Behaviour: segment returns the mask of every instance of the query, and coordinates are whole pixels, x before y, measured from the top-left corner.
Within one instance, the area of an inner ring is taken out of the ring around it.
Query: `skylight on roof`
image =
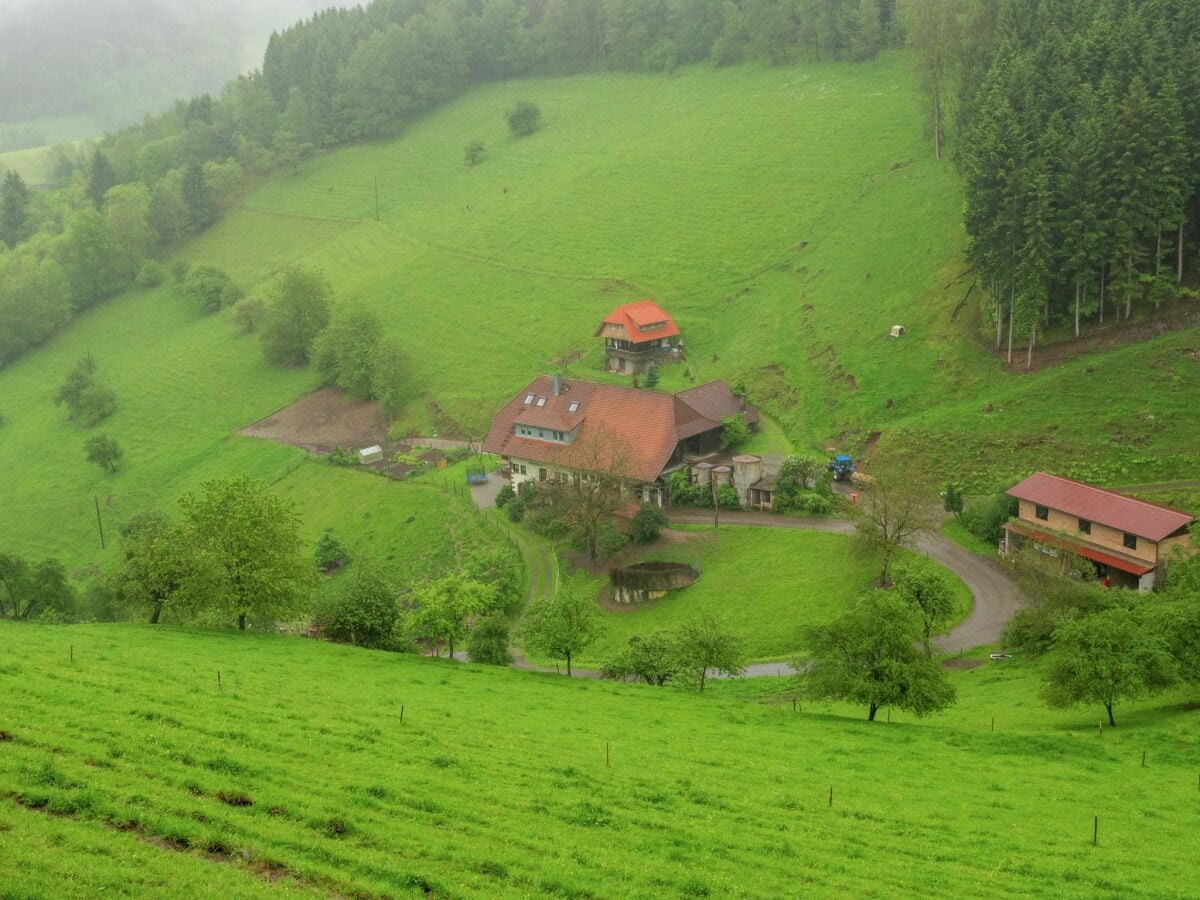
[[[544,407],[546,402],[546,397],[538,397],[536,403],[536,407]]]
[[[573,413],[577,411],[579,407],[579,401],[572,401],[569,405],[569,412]]]
[[[532,393],[526,395],[523,402],[527,406],[533,402],[534,396]]]

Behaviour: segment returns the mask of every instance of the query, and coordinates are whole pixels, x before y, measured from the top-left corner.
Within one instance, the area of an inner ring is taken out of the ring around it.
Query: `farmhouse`
[[[1018,517],[1006,524],[1003,551],[1006,555],[1028,541],[1051,555],[1066,551],[1092,561],[1099,577],[1111,583],[1147,591],[1153,587],[1173,551],[1189,552],[1189,528],[1194,518],[1185,513],[1064,478],[1037,472],[1006,492],[1018,500]]]
[[[678,328],[667,313],[649,299],[622,305],[604,318],[595,332],[595,336],[603,337],[605,344],[605,368],[609,371],[631,374],[641,373],[654,364],[678,361],[681,357],[683,345]]]
[[[719,380],[673,394],[648,391],[541,375],[509,402],[494,418],[483,448],[505,459],[512,485],[519,491],[525,482],[601,475],[617,477],[640,501],[664,504],[664,478],[672,472],[689,468],[689,460],[711,455],[719,450],[723,419],[739,415],[748,426],[758,422],[758,412]]]

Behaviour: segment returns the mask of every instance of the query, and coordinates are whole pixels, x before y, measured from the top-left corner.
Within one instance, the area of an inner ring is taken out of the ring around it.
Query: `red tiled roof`
[[[1191,524],[1195,519],[1186,513],[1064,478],[1037,472],[1006,492],[1011,496],[1061,511],[1073,516],[1109,526],[1154,541],[1161,541]]]
[[[740,409],[740,402],[723,382],[713,382],[676,395],[562,378],[560,395],[553,395],[553,378],[541,375],[512,399],[494,418],[483,447],[490,453],[583,470],[614,471],[626,478],[652,483],[667,465],[679,440],[721,427],[720,419],[710,419],[681,397],[703,389],[704,404],[711,409]],[[516,434],[517,423],[564,431],[579,429],[571,444]],[[757,412],[747,406],[748,421],[756,420]],[[546,398],[543,407],[536,406],[538,398]],[[579,403],[574,413],[570,412],[570,403]],[[533,402],[527,405],[524,399],[533,394]]]
[[[647,299],[622,305],[604,318],[594,334],[598,337],[607,325],[623,329],[629,340],[636,343],[676,336],[681,333],[668,314],[652,301]],[[647,326],[653,325],[658,323],[666,323],[663,327],[647,330]]]
[[[746,424],[755,424],[759,418],[757,410],[732,393],[728,386],[723,381],[713,381],[678,393],[675,397],[704,417],[718,422],[725,418],[743,412]]]
[[[1155,567],[1138,560],[1118,555],[1111,551],[1104,550],[1062,534],[1038,529],[1023,521],[1010,521],[1003,526],[1004,529],[1029,537],[1039,542],[1060,548],[1111,567],[1140,576],[1150,571]]]

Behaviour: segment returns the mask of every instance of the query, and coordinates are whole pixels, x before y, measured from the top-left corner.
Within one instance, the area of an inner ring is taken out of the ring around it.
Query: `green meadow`
[[[1017,659],[952,674],[961,699],[950,712],[920,722],[897,714],[868,725],[860,708],[792,706],[785,680],[714,684],[707,693],[593,682],[366,651],[278,636],[116,626],[41,627],[0,623],[0,881],[28,896],[159,893],[177,896],[256,896],[269,890],[322,895],[776,897],[803,893],[890,896],[1030,895],[1076,897],[1184,896],[1195,880],[1197,734],[1191,693],[1118,708],[1119,728],[1097,731],[1097,711],[1047,712],[1034,697],[1036,665]]]
[[[711,615],[723,620],[743,639],[750,662],[783,660],[803,649],[799,632],[803,626],[826,623],[845,611],[852,600],[871,588],[877,572],[876,561],[857,554],[849,535],[810,531],[723,525],[716,530],[683,531],[690,539],[683,543],[672,542],[636,555],[636,559],[686,562],[701,571],[696,583],[660,599],[624,609],[605,609],[601,637],[579,655],[579,665],[599,666],[616,654],[630,637],[673,628],[699,615]],[[956,623],[971,610],[970,592],[955,575],[945,571],[954,588],[958,611]]]

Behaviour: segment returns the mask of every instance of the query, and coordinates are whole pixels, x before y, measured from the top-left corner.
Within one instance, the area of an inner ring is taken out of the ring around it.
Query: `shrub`
[[[526,101],[519,101],[515,107],[506,114],[506,119],[511,137],[524,137],[532,134],[540,128],[540,109],[533,103]]]
[[[261,298],[255,297],[247,297],[235,303],[232,312],[233,323],[238,326],[243,333],[250,334],[258,330],[265,318],[266,312],[265,302]]]
[[[597,555],[601,558],[607,558],[625,548],[629,543],[629,537],[609,523],[601,523],[597,529],[597,536],[596,541]]]
[[[358,464],[358,458],[356,453],[352,450],[345,449],[340,447],[335,447],[328,457],[329,462],[334,465],[347,466],[352,466]]]
[[[116,407],[114,391],[105,385],[99,384],[93,384],[83,390],[80,394],[75,408],[76,418],[86,427],[92,427],[113,413]]]
[[[631,539],[640,544],[648,544],[657,538],[662,528],[667,525],[667,516],[662,508],[651,504],[643,504],[633,519],[630,534]]]
[[[495,499],[495,504],[497,508],[503,508],[517,497],[514,489],[511,484],[505,484],[498,493]]]
[[[740,415],[732,415],[721,420],[722,425],[721,440],[722,444],[727,447],[735,447],[746,441],[749,437],[750,432],[748,427]]]
[[[965,508],[960,519],[969,532],[984,540],[995,542],[1003,537],[1003,524],[1017,512],[1017,500],[1002,492],[998,492],[990,498]]]
[[[720,485],[718,492],[718,504],[721,509],[730,510],[736,510],[740,509],[740,499],[736,489],[730,485]]]
[[[328,572],[346,563],[348,555],[343,545],[329,532],[324,532],[318,540],[315,549],[315,558],[317,566],[323,571]]]
[[[951,482],[946,485],[942,495],[943,499],[944,510],[953,514],[957,517],[963,513],[964,507],[964,501],[961,493],[956,485]]]
[[[667,479],[668,494],[672,504],[696,504],[700,487],[691,483],[689,471],[682,470],[671,473]]]
[[[147,288],[151,288],[159,286],[166,280],[166,272],[163,266],[158,262],[154,260],[147,260],[142,265],[136,277],[136,282],[140,287]]]
[[[468,143],[464,149],[464,156],[466,165],[472,167],[479,163],[483,158],[485,154],[485,146],[481,141],[475,140]]]
[[[170,269],[173,279],[177,284],[183,282],[189,271],[190,265],[185,259],[177,259],[171,264]]]
[[[509,640],[509,624],[503,616],[493,615],[484,618],[477,622],[471,632],[468,644],[468,652],[472,662],[490,665],[506,666],[513,662],[508,650]]]
[[[240,300],[243,295],[241,291],[227,274],[220,269],[210,266],[200,266],[190,272],[182,283],[181,291],[188,300],[205,312],[215,312]]]
[[[375,649],[392,649],[396,648],[395,633],[398,611],[395,592],[381,572],[370,565],[357,566],[353,576],[339,590],[320,605],[315,621],[329,640]]]

